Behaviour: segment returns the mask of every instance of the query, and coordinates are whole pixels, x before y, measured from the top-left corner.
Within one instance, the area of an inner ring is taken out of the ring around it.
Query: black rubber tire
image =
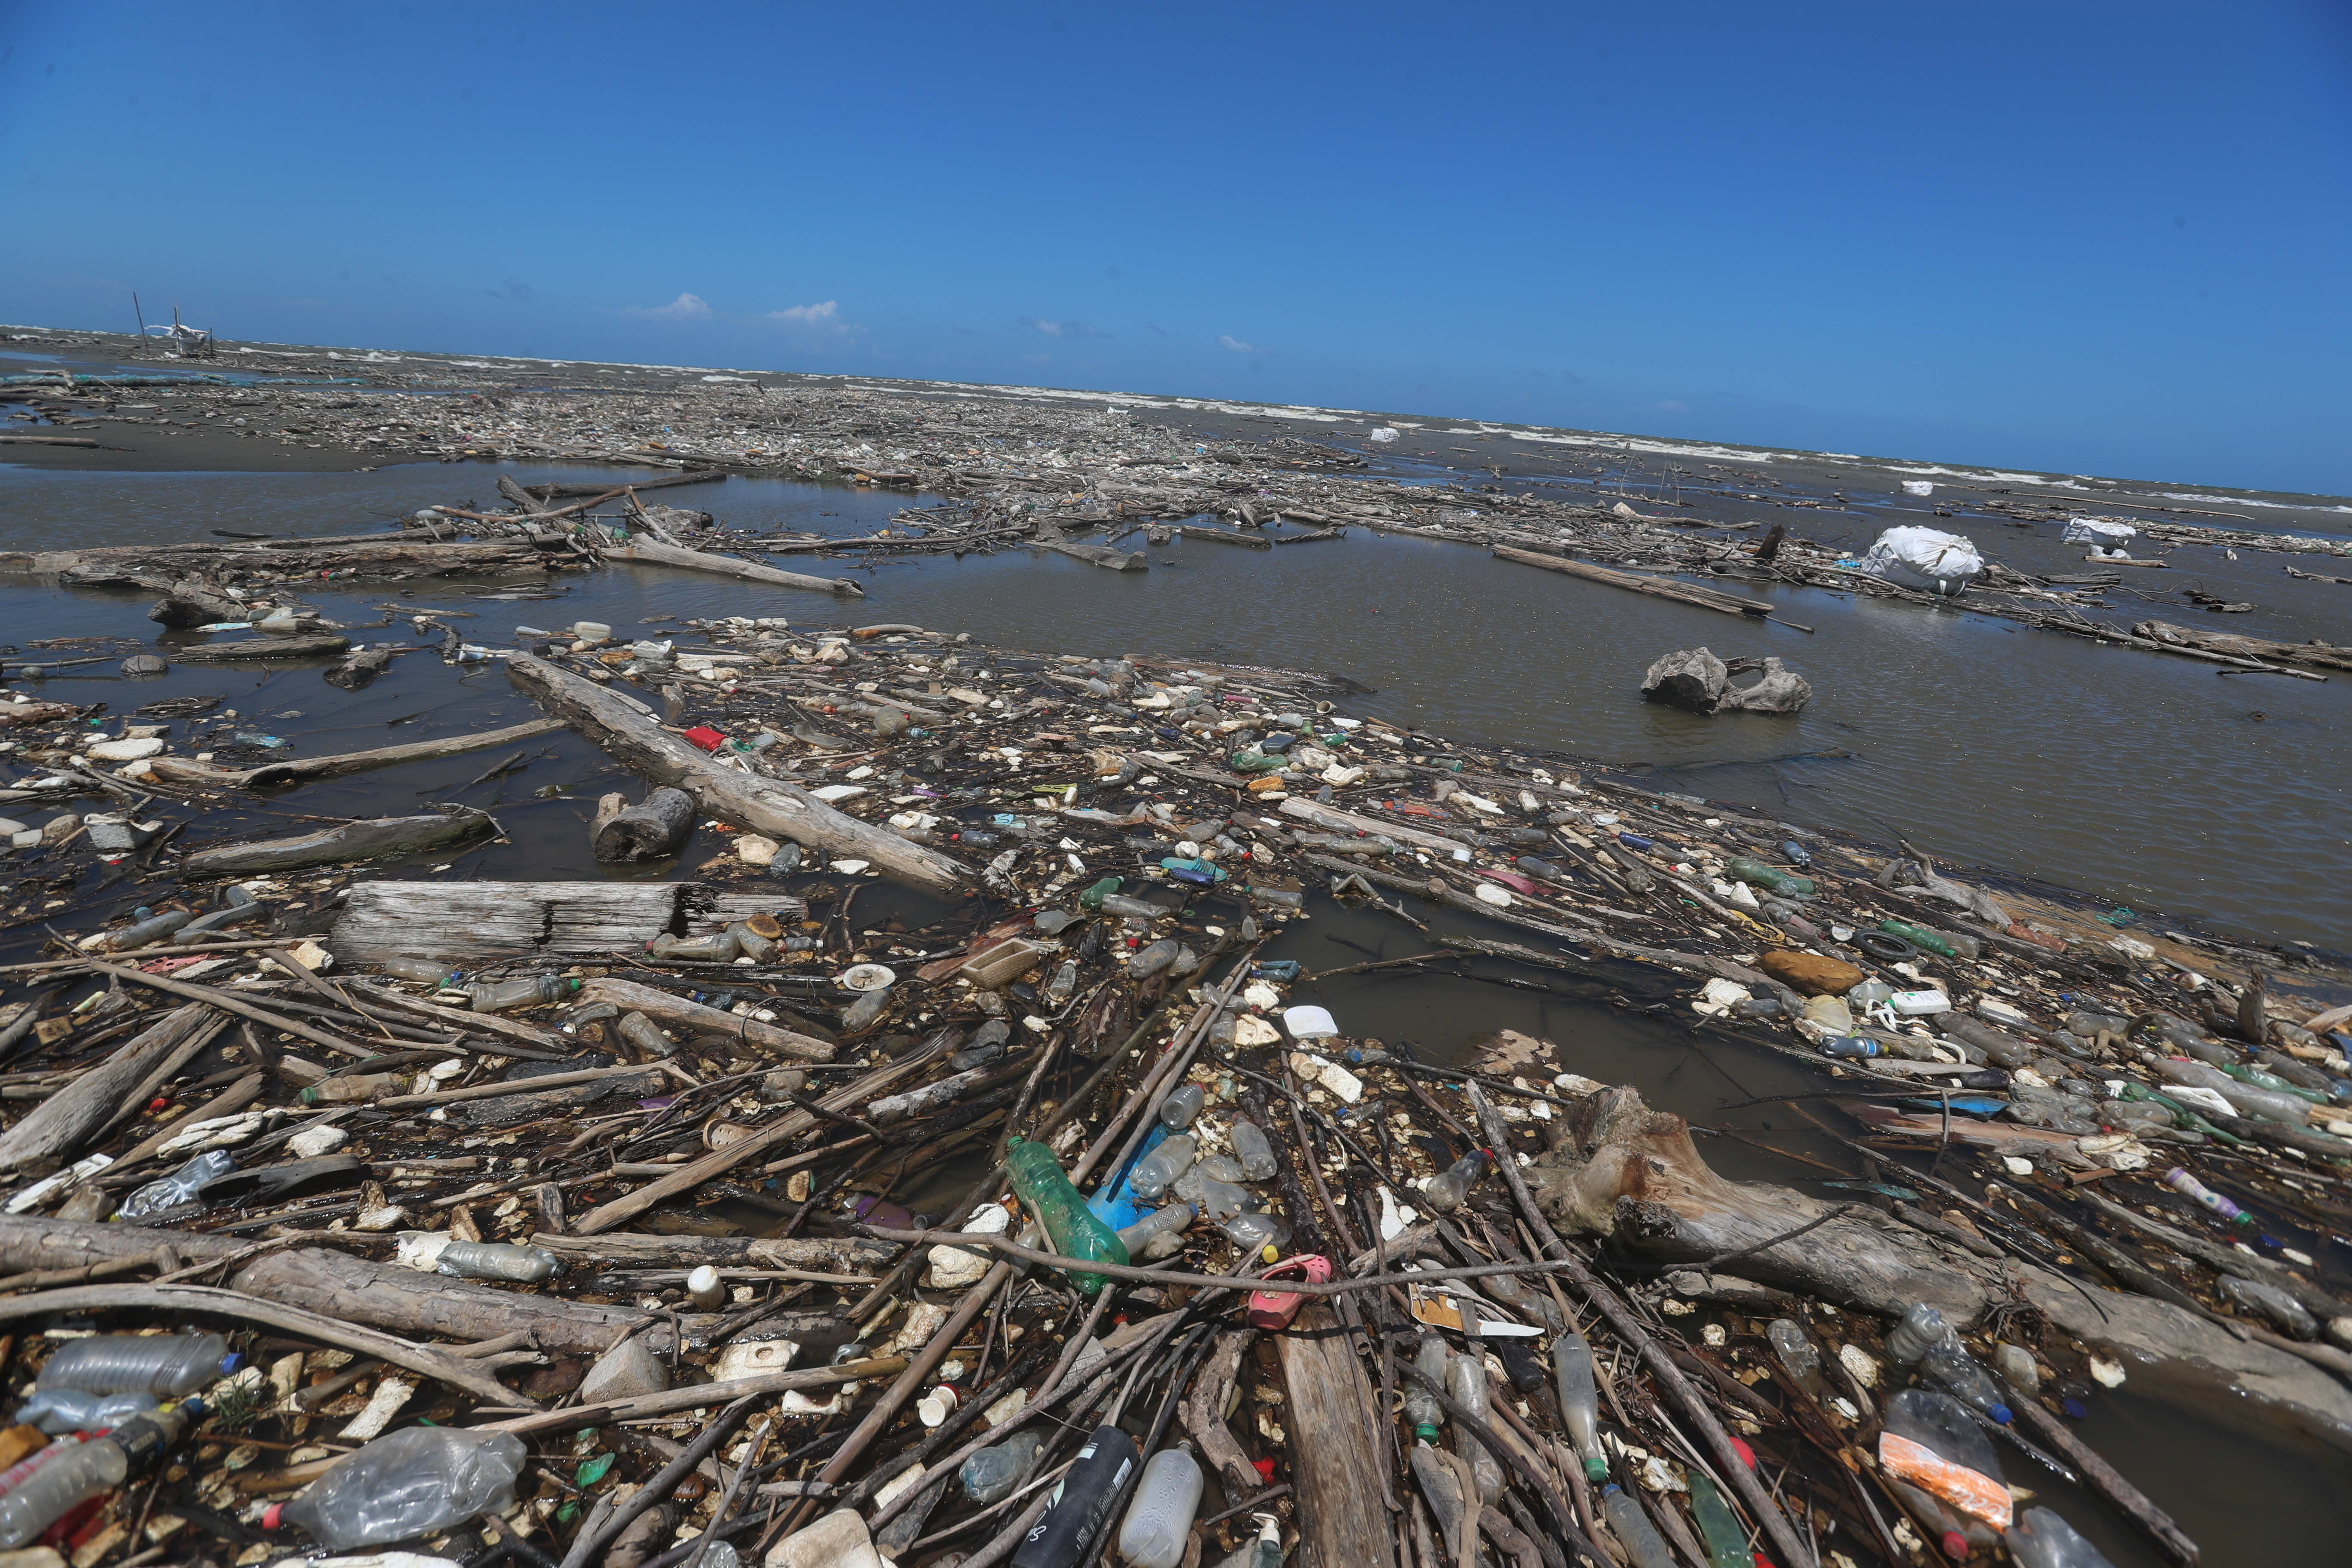
[[[1906,939],[1882,931],[1857,931],[1853,939],[1854,945],[1869,956],[1886,964],[1911,961],[1919,957],[1921,950]]]

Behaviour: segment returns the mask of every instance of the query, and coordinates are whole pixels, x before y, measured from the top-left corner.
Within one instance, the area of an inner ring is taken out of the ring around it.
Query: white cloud
[[[1270,349],[1257,346],[1226,334],[1220,334],[1217,340],[1220,346],[1236,353],[1268,355],[1276,352]]]
[[[839,326],[837,300],[828,300],[824,302],[793,307],[768,312],[769,320],[803,326]]]
[[[712,308],[701,298],[691,293],[681,293],[674,301],[666,306],[625,308],[620,314],[638,319],[676,321],[709,320],[714,314]]]
[[[1038,317],[1018,317],[1015,321],[1045,335],[1058,339],[1108,338],[1111,335],[1085,321],[1058,321]]]

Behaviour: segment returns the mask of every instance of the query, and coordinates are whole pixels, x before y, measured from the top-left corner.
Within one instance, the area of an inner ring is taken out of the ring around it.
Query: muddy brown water
[[[310,595],[330,617],[357,625],[382,619],[380,605],[472,611],[471,641],[510,647],[515,629],[591,619],[663,637],[694,616],[779,613],[809,628],[904,620],[1016,647],[1269,664],[1337,671],[1370,689],[1341,707],[1456,736],[1644,764],[1658,785],[2049,879],[2233,932],[2341,949],[2352,855],[2344,797],[2345,683],[2224,680],[2199,663],[2104,648],[1966,614],[1777,589],[1783,614],[1817,630],[1760,626],[1497,562],[1465,547],[1355,531],[1346,540],[1258,552],[1197,544],[1150,548],[1149,574],[1113,574],[1037,552],[853,567],[870,596],[851,605],[660,569],[601,572],[545,600],[487,600],[457,582]],[[1301,989],[1356,1035],[1407,1043],[1433,1062],[1460,1061],[1478,1038],[1507,1026],[1559,1041],[1567,1068],[1639,1087],[1652,1104],[1743,1133],[1703,1136],[1703,1152],[1725,1174],[1826,1194],[1823,1172],[1772,1154],[1778,1147],[1862,1176],[1852,1155],[1788,1105],[1724,1110],[1725,1102],[1822,1088],[1817,1072],[1725,1031],[1696,1029],[1657,973],[1612,965],[1597,980],[1475,961],[1450,974],[1346,975]],[[286,534],[368,531],[425,504],[492,499],[494,469],[420,465],[365,474],[123,474],[0,468],[0,538],[14,548],[176,541],[222,528]],[[2096,1393],[2081,1432],[2205,1543],[2209,1563],[2315,1564],[2341,1560],[2334,1513],[2352,1461],[2252,1432],[2228,1410],[2188,1411],[2126,1386]],[[500,752],[299,786],[192,825],[189,840],[299,827],[286,814],[376,815],[456,798],[496,812],[505,838],[451,858],[446,876],[498,880],[598,877],[584,830],[597,793],[634,785],[603,753],[564,732],[532,744],[522,772],[463,791]],[[126,709],[170,696],[222,695],[240,728],[266,731],[319,755],[535,718],[496,663],[454,670],[421,651],[361,693],[326,687],[315,664],[255,673],[179,664],[159,679],[59,675],[34,688],[43,696]],[[1640,670],[1659,652],[1695,645],[1783,657],[1815,683],[1815,704],[1800,719],[1698,719],[1640,702]],[[737,479],[669,498],[742,526],[872,532],[906,498]],[[156,640],[143,595],[68,590],[20,578],[0,580],[7,642],[105,633]],[[1431,951],[1422,932],[1318,896],[1267,952],[1315,969]],[[2033,1489],[2124,1566],[2158,1560],[2097,1503],[2004,1452],[2011,1481]],[[86,931],[158,891],[87,882],[56,894],[60,929]],[[858,923],[926,924],[943,911],[929,899],[874,883],[860,895]],[[636,874],[686,878],[715,847],[705,835],[677,861]],[[603,477],[609,469],[510,468],[522,482]],[[970,1179],[945,1173],[906,1202],[945,1202]],[[1475,931],[1475,917],[1423,909],[1433,931]],[[0,939],[0,957],[28,956],[38,931]],[[400,620],[360,640],[418,640]]]

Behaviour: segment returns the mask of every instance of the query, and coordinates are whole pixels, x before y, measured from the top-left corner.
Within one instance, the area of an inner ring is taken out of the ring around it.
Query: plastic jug
[[[1203,1489],[1203,1476],[1187,1441],[1154,1454],[1146,1465],[1121,1526],[1117,1545],[1121,1555],[1139,1568],[1174,1568],[1183,1556],[1192,1522]]]

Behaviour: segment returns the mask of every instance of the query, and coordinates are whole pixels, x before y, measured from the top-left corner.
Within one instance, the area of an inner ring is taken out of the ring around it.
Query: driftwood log
[[[663,990],[625,980],[607,977],[588,981],[580,994],[583,1002],[609,1002],[627,1012],[640,1012],[651,1019],[698,1033],[743,1040],[759,1047],[813,1061],[831,1061],[835,1048],[826,1042],[746,1016],[717,1009]]]
[[[378,647],[348,655],[339,665],[322,674],[327,684],[347,690],[362,689],[388,669],[394,658],[407,649],[395,647]]]
[[[894,879],[939,895],[954,895],[969,874],[964,866],[949,857],[835,810],[796,785],[728,766],[666,731],[653,715],[632,699],[525,654],[518,654],[509,663],[510,679],[559,717],[610,753],[656,783],[677,786],[694,796],[702,811],[761,833],[785,837],[837,858],[866,860]]]
[[[228,1023],[227,1017],[198,1003],[173,1009],[40,1104],[0,1137],[0,1170],[13,1170],[44,1159],[70,1159],[87,1137],[113,1119],[126,1099],[146,1080],[152,1067],[176,1054],[181,1046],[199,1046]]]
[[[637,805],[626,805],[622,795],[604,796],[592,828],[592,848],[596,860],[607,862],[640,861],[664,858],[678,852],[692,831],[696,814],[694,797],[673,786],[655,789]]]
[[[373,881],[353,884],[327,945],[341,963],[373,965],[402,955],[468,961],[521,957],[574,961],[641,949],[656,935],[675,929],[683,903],[698,902],[708,894],[698,884],[575,882],[491,883],[419,881]]]
[[[636,563],[664,565],[729,576],[772,586],[824,593],[845,597],[864,597],[864,589],[853,580],[823,578],[790,572],[674,544],[635,538],[626,545],[608,547],[602,552],[609,559],[618,559]]]
[[[1382,1420],[1347,1332],[1326,1300],[1306,1302],[1289,1331],[1274,1337],[1288,1401],[1285,1422],[1296,1479],[1293,1495],[1299,1508],[1301,1568],[1392,1568],[1394,1537],[1379,1488],[1370,1483],[1388,1464],[1373,1437]]]
[[[187,662],[228,663],[321,658],[348,652],[351,639],[333,633],[319,632],[281,637],[265,636],[180,649],[177,657]]]
[[[153,771],[169,781],[220,786],[262,788],[343,775],[373,769],[457,755],[533,738],[565,728],[555,721],[539,720],[495,731],[468,732],[362,752],[312,758],[275,761],[245,770],[221,769],[179,757],[159,756],[151,762]]]
[[[222,845],[191,853],[183,863],[183,875],[197,877],[277,870],[450,848],[500,831],[496,820],[485,813],[470,810],[448,816],[433,815],[363,820],[288,837]]]
[[[1773,607],[1769,601],[1750,599],[1667,579],[1652,578],[1604,568],[1555,555],[1497,545],[1491,552],[1495,557],[1580,577],[1585,580],[1723,613],[1754,616],[1768,616]]]

